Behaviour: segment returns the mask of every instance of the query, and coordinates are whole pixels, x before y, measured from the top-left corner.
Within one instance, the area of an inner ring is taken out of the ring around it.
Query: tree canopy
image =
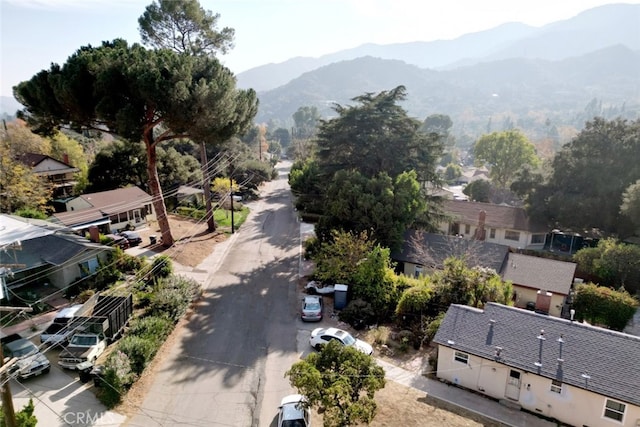
[[[156,168],[158,143],[172,139],[189,137],[191,132],[200,139],[209,131],[224,133],[228,129],[235,129],[257,110],[257,100],[254,90],[235,90],[235,76],[214,58],[174,53],[168,50],[148,50],[137,44],[130,46],[123,40],[116,40],[95,48],[90,46],[82,47],[61,67],[55,64],[14,88],[14,95],[26,108],[23,113],[42,133],[65,125],[74,128],[87,128],[114,133],[133,143],[143,141],[146,148],[148,183],[162,235],[163,246],[171,246],[173,242]],[[221,103],[227,107],[223,112],[217,106]]]
[[[554,157],[550,172],[544,181],[540,182],[529,191],[527,204],[536,210],[532,212],[556,227],[569,228],[581,232],[595,228],[624,237],[633,233],[635,227],[630,218],[620,211],[625,191],[640,178],[640,165],[637,160],[640,156],[640,120],[630,121],[619,119],[608,121],[601,118],[593,118],[572,141],[564,146]]]
[[[443,149],[440,136],[436,133],[426,134],[420,131],[422,124],[419,120],[409,117],[407,113],[398,103],[406,99],[406,89],[401,85],[394,89],[376,94],[368,93],[352,99],[359,105],[347,106],[336,105],[334,109],[338,114],[337,118],[322,122],[317,135],[318,153],[317,157],[322,175],[330,177],[337,171],[346,170],[357,170],[361,175],[370,178],[383,172],[393,178],[404,172],[414,170],[419,182],[437,181],[435,167]]]
[[[482,136],[476,143],[473,148],[476,164],[488,164],[490,168],[490,177],[495,185],[501,188],[508,188],[511,183],[514,179],[519,169],[526,165],[537,165],[539,161],[536,155],[535,148],[519,130],[512,129],[501,132],[494,132],[490,134]]]
[[[166,49],[194,55],[208,55],[213,56],[218,52],[225,53],[233,47],[234,29],[226,27],[218,31],[217,26],[220,15],[204,10],[200,5],[198,0],[158,0],[147,6],[144,13],[138,20],[141,38],[143,43],[159,49]]]
[[[374,358],[359,351],[353,347],[345,346],[332,339],[319,353],[311,353],[303,360],[295,363],[285,374],[289,379],[292,386],[308,399],[308,404],[312,407],[323,407],[324,427],[340,427],[363,423],[369,424],[374,418],[377,407],[374,397],[376,392],[385,386],[385,374],[383,368],[377,365]]]

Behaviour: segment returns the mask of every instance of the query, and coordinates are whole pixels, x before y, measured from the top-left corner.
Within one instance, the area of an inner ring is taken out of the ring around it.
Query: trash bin
[[[336,284],[334,287],[334,309],[340,310],[346,307],[347,303],[347,296],[348,286],[343,284]]]
[[[103,383],[103,379],[104,367],[103,365],[97,365],[90,371],[92,378],[93,376],[94,386],[97,387],[101,387]]]
[[[79,373],[79,378],[82,383],[86,383],[90,381],[91,379],[91,371],[90,369],[86,369],[84,370],[80,370]]]
[[[157,236],[155,235],[150,235],[149,238],[150,239],[150,243],[151,245],[155,245],[157,242]]]

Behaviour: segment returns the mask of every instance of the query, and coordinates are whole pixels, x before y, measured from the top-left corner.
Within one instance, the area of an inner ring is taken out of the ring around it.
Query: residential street
[[[282,170],[279,179],[269,182],[263,190],[261,199],[251,204],[252,213],[217,271],[206,282],[205,295],[187,325],[180,331],[178,340],[157,370],[151,387],[136,415],[127,422],[126,426],[266,426],[274,424],[280,397],[293,392],[283,374],[298,358],[296,339],[298,320],[296,283],[298,276],[299,228],[291,203],[286,174],[287,170]],[[213,269],[218,260],[208,258],[199,268]]]

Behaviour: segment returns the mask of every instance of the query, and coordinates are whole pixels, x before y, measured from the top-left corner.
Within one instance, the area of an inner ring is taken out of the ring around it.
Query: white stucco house
[[[538,224],[529,218],[523,208],[503,205],[459,200],[445,200],[443,209],[449,220],[440,224],[440,231],[445,234],[453,235],[505,245],[517,249],[529,249],[540,250],[544,248],[546,237],[549,231],[545,225]]]
[[[484,310],[460,305],[451,305],[434,339],[438,346],[437,376],[443,381],[484,394],[492,399],[505,400],[526,410],[571,426],[592,427],[636,427],[640,425],[640,337],[634,336],[496,303],[487,303]]]
[[[84,194],[73,198],[65,202],[66,212],[55,213],[50,220],[62,224],[79,232],[87,231],[90,227],[95,226],[104,234],[113,233],[128,228],[140,228],[157,219],[152,204],[152,197],[142,189],[133,186],[107,191]]]

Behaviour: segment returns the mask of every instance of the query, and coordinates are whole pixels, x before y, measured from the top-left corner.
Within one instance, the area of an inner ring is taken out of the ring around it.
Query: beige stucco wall
[[[551,379],[520,371],[522,374],[518,402],[524,409],[576,426],[598,427],[614,426],[621,427],[637,427],[637,423],[640,418],[640,406],[635,406],[625,402],[626,408],[622,423],[603,417],[607,397],[580,388],[564,384],[560,394],[550,391]],[[455,361],[453,349],[440,345],[438,355],[437,376],[465,388],[480,392],[497,399],[505,399],[505,392],[508,378],[511,368],[493,361],[470,355],[468,365]]]
[[[50,283],[56,287],[61,289],[76,281],[82,274],[79,264],[87,261],[90,259],[97,259],[102,262],[106,260],[109,251],[105,246],[105,250],[88,250],[69,260],[62,265],[54,269],[47,277]]]
[[[524,287],[521,287],[514,284],[513,287],[517,297],[515,302],[515,306],[521,308],[526,308],[527,302],[536,302],[538,290]],[[549,315],[557,317],[561,317],[562,306],[564,303],[565,296],[558,294],[552,294],[550,307],[549,311]]]
[[[485,235],[486,236],[485,241],[499,244],[509,246],[514,248],[531,249],[535,250],[544,248],[544,241],[541,243],[531,244],[532,234],[525,231],[512,230],[520,233],[518,241],[505,239],[505,235],[507,230],[498,228],[495,229],[495,237],[491,239],[490,234],[491,228],[487,228]],[[460,223],[460,235],[466,238],[473,238],[477,229],[477,225],[469,224],[469,233],[466,233],[466,226],[464,223]],[[442,233],[446,234],[450,234],[450,223],[442,223],[439,228]]]

